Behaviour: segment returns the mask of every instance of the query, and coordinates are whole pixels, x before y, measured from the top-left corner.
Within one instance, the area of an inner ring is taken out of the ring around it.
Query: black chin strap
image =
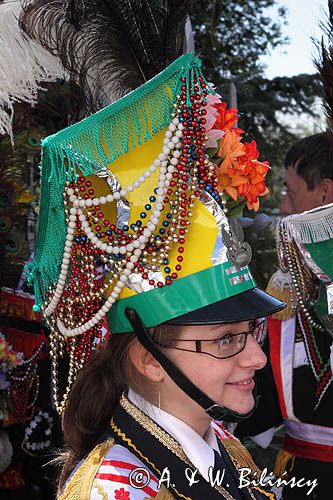
[[[198,388],[188,377],[184,375],[180,369],[176,367],[162,351],[158,348],[149,335],[146,328],[137,312],[131,308],[125,308],[125,315],[132,326],[141,345],[153,355],[176,384],[180,388],[192,399],[200,405],[213,420],[229,422],[239,422],[246,419],[252,415],[256,406],[249,412],[245,414],[241,414],[221,405],[217,404]],[[255,399],[257,404],[257,397]]]

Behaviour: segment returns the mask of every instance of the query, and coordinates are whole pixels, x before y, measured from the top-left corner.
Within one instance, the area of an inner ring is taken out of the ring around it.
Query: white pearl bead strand
[[[75,223],[73,217],[78,215],[83,229],[90,240],[96,247],[109,253],[126,253],[133,250],[133,254],[127,263],[110,295],[102,307],[91,319],[81,326],[70,329],[66,328],[63,322],[58,317],[57,325],[60,332],[66,337],[72,337],[86,332],[100,322],[117,299],[122,289],[127,282],[146,244],[159,222],[163,207],[162,203],[177,163],[180,154],[182,131],[183,127],[178,118],[174,118],[171,123],[165,135],[163,151],[145,173],[130,185],[118,192],[97,198],[85,200],[78,200],[70,187],[67,192],[73,205],[71,212],[65,247],[65,251],[59,279],[53,298],[46,310],[48,315],[52,314],[57,306],[64,290],[69,264],[68,256],[72,245]],[[142,235],[138,239],[124,246],[116,247],[103,243],[94,235],[84,214],[82,207],[108,203],[126,196],[130,192],[137,188],[149,177],[148,172],[152,173],[159,166],[159,173],[156,203]],[[167,161],[172,150],[172,158]]]

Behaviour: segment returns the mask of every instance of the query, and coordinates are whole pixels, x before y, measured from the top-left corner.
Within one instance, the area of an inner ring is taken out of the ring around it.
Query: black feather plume
[[[324,107],[327,118],[328,132],[333,141],[333,0],[328,0],[328,14],[326,22],[321,24],[324,32],[324,36],[320,44],[316,44],[319,48],[319,55],[315,62],[316,66],[319,71],[321,77],[323,89],[323,95]]]
[[[20,20],[21,26],[28,35],[38,41],[53,54],[59,57],[67,71],[80,86],[94,109],[120,98],[161,71],[182,53],[184,33],[184,27],[190,0],[123,0],[119,1],[107,0],[34,0],[25,2]]]
[[[317,65],[321,75],[323,87],[324,101],[324,106],[327,118],[329,131],[333,134],[333,59],[332,48],[327,48],[322,42],[321,49],[321,62]]]

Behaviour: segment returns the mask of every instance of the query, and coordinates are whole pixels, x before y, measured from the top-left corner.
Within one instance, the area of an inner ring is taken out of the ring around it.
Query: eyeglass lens
[[[257,341],[260,345],[262,343],[265,337],[265,321],[262,321],[250,326],[249,332],[246,332],[237,334],[227,335],[222,338],[215,341],[217,346],[217,352],[216,356],[222,358],[230,357],[240,352],[245,346],[248,334],[251,334]]]

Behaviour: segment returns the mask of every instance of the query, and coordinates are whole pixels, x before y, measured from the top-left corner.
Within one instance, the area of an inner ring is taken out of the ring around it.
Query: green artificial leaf
[[[207,148],[205,151],[206,154],[208,155],[209,159],[212,159],[217,152],[219,150],[216,148]]]
[[[229,218],[234,218],[242,216],[243,212],[243,210],[246,204],[246,200],[244,199],[242,199],[241,203],[237,202],[232,202],[236,204],[234,206],[229,208],[229,202],[227,205],[228,210],[228,214]]]

